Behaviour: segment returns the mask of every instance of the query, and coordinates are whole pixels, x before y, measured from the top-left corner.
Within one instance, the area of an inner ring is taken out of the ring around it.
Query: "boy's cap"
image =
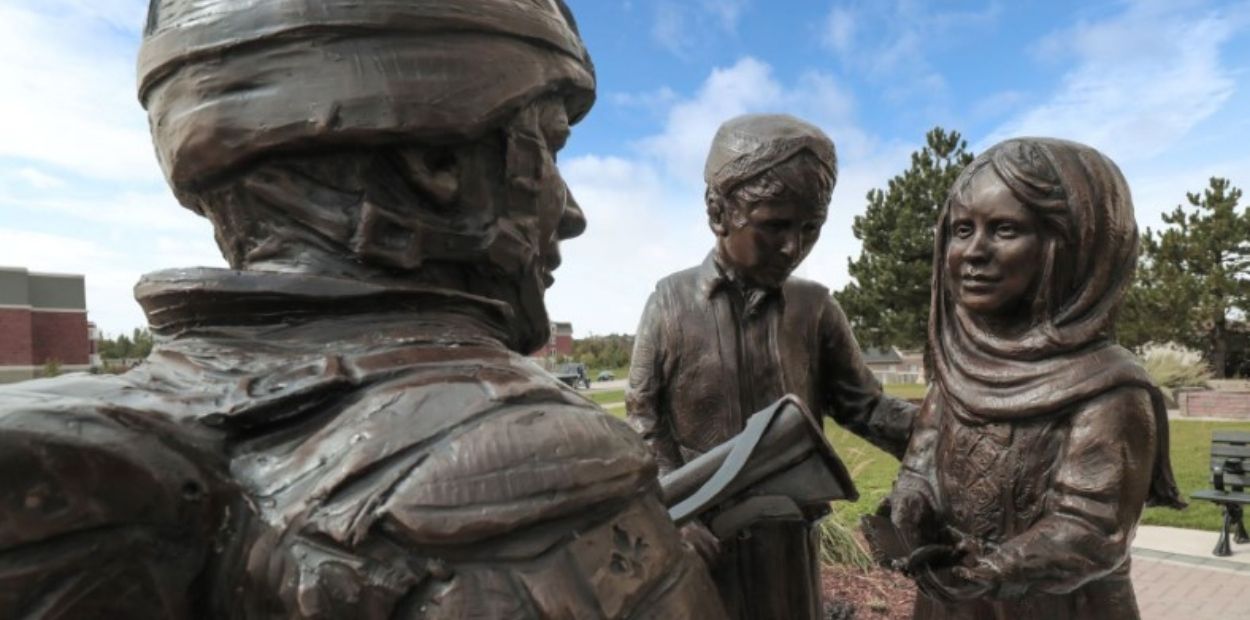
[[[139,99],[147,109],[158,158],[174,189],[197,187],[253,158],[274,151],[321,149],[338,144],[358,147],[407,141],[452,142],[480,137],[536,98],[550,94],[563,98],[570,124],[582,119],[594,100],[595,72],[564,0],[164,0],[152,1],[139,58]]]
[[[809,151],[826,166],[836,182],[837,169],[836,150],[833,142],[821,129],[807,122],[786,114],[750,114],[736,117],[722,124],[713,140],[705,167],[704,176],[707,185],[727,191],[804,150]]]

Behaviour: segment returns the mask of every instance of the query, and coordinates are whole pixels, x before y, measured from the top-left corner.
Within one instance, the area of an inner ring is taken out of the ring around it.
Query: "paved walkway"
[[[1218,533],[1142,525],[1134,542],[1132,576],[1143,620],[1250,620],[1250,545],[1234,545],[1234,555],[1229,558],[1217,558],[1209,554],[1217,539]]]

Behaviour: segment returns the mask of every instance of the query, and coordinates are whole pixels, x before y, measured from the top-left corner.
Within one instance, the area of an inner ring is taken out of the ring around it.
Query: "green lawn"
[[[826,419],[825,427],[827,436],[837,452],[846,465],[861,496],[857,502],[838,502],[834,504],[833,518],[846,526],[857,528],[860,516],[873,512],[888,493],[898,472],[899,464],[893,457]]]
[[[884,386],[885,392],[891,396],[908,399],[922,399],[927,388],[923,385],[913,384],[890,384]],[[595,403],[604,404],[624,401],[624,390],[614,390],[610,391],[598,392],[587,395]],[[617,378],[624,378],[618,372]]]
[[[614,380],[622,380],[628,378],[629,368],[627,365],[626,367],[612,368],[594,368],[589,371],[588,376],[592,381],[597,383],[596,379],[601,372],[605,371],[613,373],[614,377]]]
[[[1171,457],[1173,469],[1179,487],[1190,505],[1183,512],[1162,508],[1147,508],[1142,522],[1148,524],[1217,531],[1222,527],[1221,511],[1211,502],[1188,500],[1189,494],[1200,489],[1210,489],[1210,439],[1213,430],[1233,430],[1250,431],[1250,423],[1179,420],[1173,420],[1170,424]]]
[[[862,497],[857,503],[838,503],[835,507],[835,518],[846,524],[856,523],[860,515],[871,512],[888,493],[898,469],[898,463],[888,455],[845,430],[830,424],[826,426],[828,436],[851,472]],[[1217,429],[1250,431],[1250,423],[1174,420],[1170,424],[1172,466],[1180,489],[1187,498],[1192,492],[1210,487],[1209,456],[1211,431]],[[1218,531],[1223,523],[1220,511],[1213,503],[1195,500],[1183,511],[1160,508],[1147,508],[1142,522],[1146,524]]]
[[[847,431],[827,421],[825,432],[850,471],[862,498],[856,503],[839,502],[835,505],[834,516],[839,522],[849,526],[857,525],[859,517],[874,510],[888,493],[897,474],[898,464],[893,458]],[[1210,488],[1209,455],[1211,431],[1216,430],[1250,430],[1250,423],[1179,420],[1171,420],[1170,427],[1172,466],[1182,494],[1187,497],[1196,490]],[[1162,508],[1146,509],[1142,522],[1146,524],[1218,531],[1222,523],[1221,511],[1211,502],[1193,501],[1187,509],[1180,511]],[[615,390],[588,395],[597,403],[607,406],[609,412],[624,417],[623,391]],[[890,395],[905,398],[922,398],[924,386],[888,385],[884,387]]]
[[[603,405],[625,401],[624,394],[624,390],[612,390],[610,391],[589,393],[584,395],[597,404]]]
[[[919,384],[887,384],[883,386],[885,392],[889,395],[898,398],[913,400],[923,399],[927,390],[927,385]]]

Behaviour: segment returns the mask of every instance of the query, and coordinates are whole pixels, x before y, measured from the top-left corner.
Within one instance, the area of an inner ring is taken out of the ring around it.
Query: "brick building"
[[[0,382],[19,381],[36,377],[47,362],[56,361],[63,371],[88,370],[92,361],[93,345],[86,311],[84,279],[82,275],[33,273],[23,268],[0,267]]]
[[[570,357],[573,352],[573,328],[571,323],[565,322],[553,322],[550,329],[551,335],[547,344],[532,354],[532,357],[539,357],[544,358],[552,356],[559,357]]]

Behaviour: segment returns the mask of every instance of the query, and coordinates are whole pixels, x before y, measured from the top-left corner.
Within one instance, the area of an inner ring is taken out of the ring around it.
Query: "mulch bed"
[[[834,566],[825,565],[822,569],[822,587],[824,594],[827,620],[910,620],[916,591],[914,585],[909,579],[895,572],[876,567],[865,570],[840,565]]]

